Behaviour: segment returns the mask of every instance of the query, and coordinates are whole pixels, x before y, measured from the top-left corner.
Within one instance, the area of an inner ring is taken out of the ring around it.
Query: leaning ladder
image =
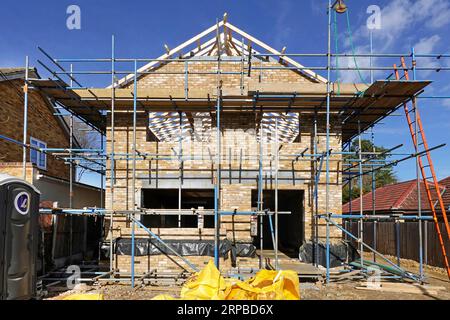
[[[424,130],[418,109],[417,110],[416,100],[413,96],[411,110],[405,102],[403,106],[416,153],[418,153],[418,163],[423,180],[429,205],[432,211],[434,224],[438,237],[446,269],[449,278],[450,280],[450,268],[446,251],[445,245],[439,224],[435,205],[436,200],[440,207],[445,226],[447,236],[450,240],[450,230],[444,203],[442,197],[430,153]],[[401,65],[404,72],[404,76],[405,80],[409,81],[409,76],[404,57],[401,57]],[[395,63],[394,65],[395,76],[397,80],[400,80],[399,72]],[[437,199],[432,200],[433,198],[430,185],[434,186]],[[410,114],[414,113],[415,118],[413,121]],[[417,132],[413,129],[415,129],[414,125],[417,125]],[[424,148],[423,152],[420,152],[419,148]],[[428,177],[426,170],[428,169],[430,175]],[[428,180],[432,178],[432,182]]]

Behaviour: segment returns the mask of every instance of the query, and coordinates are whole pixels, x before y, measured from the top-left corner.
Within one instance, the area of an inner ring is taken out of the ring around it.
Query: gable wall
[[[69,143],[68,139],[43,97],[37,91],[29,90],[29,96],[28,119],[28,135],[47,143],[47,148],[61,148],[68,147]],[[0,134],[22,142],[23,138],[23,91],[20,90],[23,86],[23,81],[19,80],[11,80],[15,83],[15,87],[13,87],[5,81],[0,82]],[[6,163],[13,163],[22,162],[22,146],[0,139],[0,160],[3,164],[1,168],[7,168]],[[44,173],[51,176],[68,179],[69,175],[69,168],[60,160],[55,159],[52,155],[47,155],[47,169]],[[22,177],[22,170],[10,170],[10,173],[17,172],[17,176]],[[27,162],[30,158],[30,153],[28,148],[27,153]],[[12,167],[17,167],[15,163]],[[19,93],[16,88],[20,89]]]
[[[247,69],[248,65],[244,63],[244,70],[240,61],[235,62],[225,61],[221,61],[221,79],[223,83],[223,88],[227,88],[240,89],[241,83],[241,73],[244,73],[242,80],[245,89],[250,80],[268,83],[274,82],[283,83],[311,82],[311,80],[300,74],[291,70],[280,70],[270,69],[258,70],[252,69],[250,77],[248,77]],[[186,66],[185,62],[171,62],[155,70],[155,74],[147,74],[142,76],[138,81],[138,88],[149,88],[178,89],[184,88],[185,84],[185,78]],[[216,90],[217,86],[217,62],[203,61],[196,61],[187,63],[188,78],[187,81],[189,87],[200,89]],[[257,61],[252,63],[252,67],[280,67],[279,63],[274,61],[266,62]],[[126,87],[133,88],[132,80]],[[224,74],[227,72],[232,72],[240,74]],[[171,72],[182,73],[184,74],[170,74]],[[205,73],[209,74],[194,74],[197,73]]]

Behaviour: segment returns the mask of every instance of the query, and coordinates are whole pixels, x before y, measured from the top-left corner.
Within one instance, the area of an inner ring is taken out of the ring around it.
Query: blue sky
[[[0,7],[3,14],[0,23],[0,66],[24,66],[25,55],[29,55],[33,65],[37,65],[36,59],[46,60],[35,47],[40,45],[55,58],[94,58],[111,57],[111,35],[116,34],[116,57],[132,58],[154,58],[163,53],[165,43],[172,48],[212,25],[227,11],[231,23],[279,50],[286,45],[288,53],[326,53],[327,18],[326,13],[327,0],[293,1],[284,0],[270,1],[240,1],[236,0],[218,1],[114,1],[110,0],[82,1],[26,1],[27,5],[20,1],[2,0]],[[366,26],[368,5],[378,5],[381,9],[381,30],[374,30],[374,53],[409,53],[414,45],[417,53],[450,53],[448,35],[450,28],[450,0],[393,0],[389,1],[365,0],[347,0],[355,50],[359,52],[369,52],[369,38]],[[429,144],[433,146],[448,141],[450,136],[450,100],[432,99],[420,99],[419,103]],[[389,147],[403,143],[402,152],[412,152],[410,138],[404,117],[389,117],[375,129],[377,144]],[[425,95],[450,95],[450,70],[438,72],[418,72],[417,78],[433,80],[433,84],[426,90]],[[446,146],[434,152],[433,157],[438,174],[441,178],[450,175],[449,155],[450,147]],[[67,30],[66,25],[66,9],[71,3],[81,7],[81,30]],[[351,52],[349,40],[345,32],[347,27],[345,15],[339,15],[337,19],[339,35],[338,46],[340,52]],[[396,173],[400,180],[415,178],[415,161],[408,161],[396,166]],[[418,66],[435,65],[450,66],[450,58],[438,60],[418,59]],[[94,81],[78,77],[82,83],[91,86],[107,85],[106,78],[99,76]],[[341,73],[342,80],[361,82],[356,72]],[[298,60],[305,65],[318,65],[324,62],[311,58]],[[375,61],[376,65],[391,66],[395,59],[380,59]],[[87,174],[83,180],[97,184],[98,180]],[[353,60],[340,60],[339,65],[353,65]],[[384,79],[388,73],[375,73],[375,78]],[[358,66],[365,66],[368,60],[358,60]],[[41,75],[46,74],[38,65]]]

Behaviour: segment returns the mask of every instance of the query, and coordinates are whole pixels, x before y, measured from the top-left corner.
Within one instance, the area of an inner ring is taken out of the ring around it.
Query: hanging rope
[[[352,34],[350,25],[349,10],[346,11],[347,26],[349,39],[352,51],[353,57],[353,58],[357,72],[361,80],[364,84],[368,85],[363,77],[359,68],[357,62],[355,50],[353,42]]]
[[[335,50],[336,54],[340,54],[339,53],[338,48],[338,37],[337,18],[337,14],[335,10],[334,11],[334,30],[335,46]],[[339,64],[339,57],[336,55],[335,62],[336,66],[336,80],[338,88],[337,93],[338,97],[340,94],[340,83]]]

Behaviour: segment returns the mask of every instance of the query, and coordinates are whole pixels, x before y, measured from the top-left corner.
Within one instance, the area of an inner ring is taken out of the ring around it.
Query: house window
[[[46,154],[42,152],[40,152],[34,149],[30,149],[30,161],[34,164],[40,169],[46,170],[46,164],[47,166],[46,158]],[[43,148],[47,148],[47,144],[44,142],[32,137],[30,137],[30,144],[32,147]]]

